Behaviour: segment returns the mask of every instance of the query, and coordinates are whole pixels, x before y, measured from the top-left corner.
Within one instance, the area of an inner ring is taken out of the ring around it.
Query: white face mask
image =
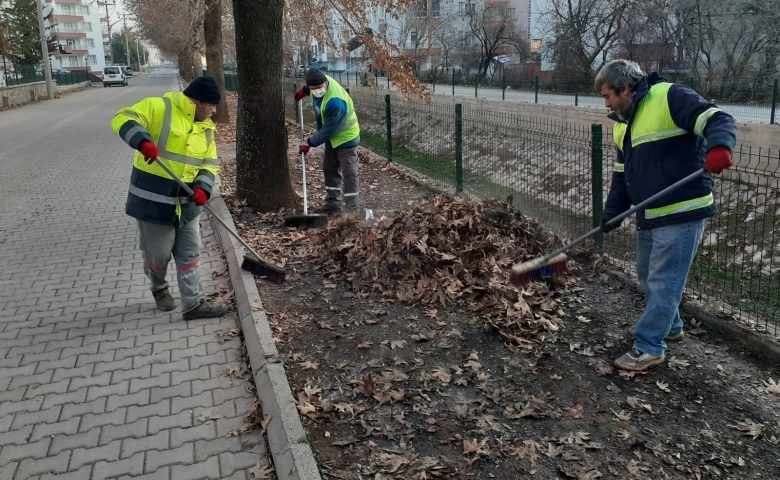
[[[327,91],[327,89],[328,88],[324,87],[316,90],[311,90],[311,94],[317,98],[322,98],[325,94]]]

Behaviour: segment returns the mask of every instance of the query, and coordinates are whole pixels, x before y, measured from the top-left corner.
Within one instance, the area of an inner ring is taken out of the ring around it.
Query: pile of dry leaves
[[[561,323],[559,307],[553,298],[557,291],[556,286],[566,284],[566,279],[556,278],[549,283],[531,283],[519,289],[508,283],[508,275],[513,263],[541,255],[560,244],[558,236],[544,230],[536,220],[523,216],[506,202],[493,201],[480,204],[464,198],[442,195],[427,203],[410,206],[367,226],[361,225],[356,217],[346,217],[333,222],[323,231],[312,238],[313,250],[308,253],[319,259],[322,270],[332,278],[343,280],[356,291],[369,290],[412,305],[439,304],[444,308],[453,303],[478,313],[492,323],[505,338],[527,348],[533,348],[531,340],[543,332],[557,330]]]

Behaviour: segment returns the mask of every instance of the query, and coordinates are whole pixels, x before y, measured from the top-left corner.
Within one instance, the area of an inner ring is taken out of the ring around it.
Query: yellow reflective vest
[[[216,126],[210,119],[195,121],[195,104],[181,92],[170,92],[161,97],[147,97],[134,105],[118,110],[111,123],[112,130],[134,149],[138,150],[140,144],[144,139],[154,142],[159,150],[159,156],[181,180],[192,188],[202,188],[210,197],[219,166],[215,137]],[[147,164],[142,154],[136,151],[134,159],[125,213],[140,220],[163,224],[181,225],[199,217],[200,210],[175,181],[157,163]]]

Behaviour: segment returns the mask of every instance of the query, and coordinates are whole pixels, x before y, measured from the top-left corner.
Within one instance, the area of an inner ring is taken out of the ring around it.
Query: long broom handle
[[[620,223],[623,219],[648,205],[706,173],[706,169],[702,168],[667,187],[643,201],[608,221],[607,224]],[[582,243],[602,230],[600,225],[566,245],[541,258],[536,263],[541,264],[546,262],[558,255]]]
[[[303,212],[304,216],[308,216],[307,186],[306,169],[306,162],[305,153],[301,153],[302,171],[303,193]],[[299,110],[300,126],[300,143],[303,144],[305,136],[304,130],[303,111],[303,103],[302,99],[298,101]]]
[[[256,251],[243,240],[236,231],[235,231],[218,215],[205,203],[202,207],[225,228],[235,239],[239,241],[244,248],[248,251],[261,263],[265,263],[265,262]],[[157,158],[156,161],[168,174],[172,178],[182,187],[189,196],[193,196],[194,193],[190,187],[179,178],[161,158]]]

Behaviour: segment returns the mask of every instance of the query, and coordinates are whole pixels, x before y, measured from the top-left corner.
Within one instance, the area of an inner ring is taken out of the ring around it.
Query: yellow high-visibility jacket
[[[112,130],[136,151],[143,140],[153,141],[158,147],[160,156],[178,177],[191,188],[201,188],[210,196],[219,167],[219,163],[214,135],[217,128],[210,119],[195,121],[195,104],[182,92],[170,92],[161,97],[147,97],[134,105],[118,110],[111,123]],[[156,162],[148,165],[139,150],[135,154],[125,213],[140,220],[169,225],[182,225],[198,217],[201,211],[174,180]]]

